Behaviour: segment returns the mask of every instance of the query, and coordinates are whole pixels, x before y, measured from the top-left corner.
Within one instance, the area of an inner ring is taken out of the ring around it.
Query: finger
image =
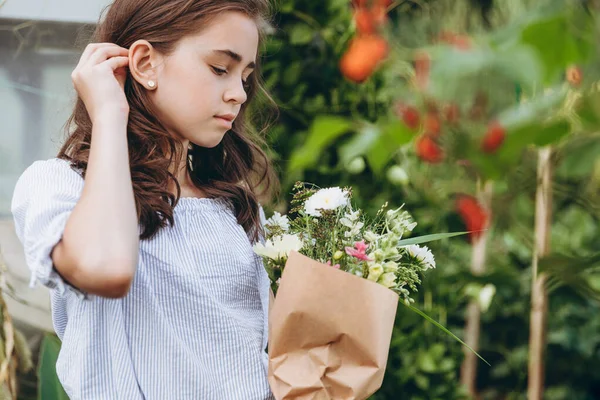
[[[114,71],[120,68],[128,66],[129,62],[129,57],[123,56],[118,56],[110,58],[102,63],[104,66],[104,64],[108,66]]]
[[[111,43],[89,43],[85,48],[80,59],[83,61],[87,61],[92,53],[93,53],[98,49],[104,47],[111,46],[115,46],[115,44]]]
[[[99,64],[113,57],[119,57],[123,56],[125,57],[129,55],[129,51],[127,49],[117,46],[109,46],[97,49],[92,55],[91,53],[89,60],[87,64],[91,66]]]

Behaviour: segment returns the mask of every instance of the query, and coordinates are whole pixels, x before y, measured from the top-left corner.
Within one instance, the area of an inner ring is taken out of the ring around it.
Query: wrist
[[[90,116],[91,121],[93,125],[109,125],[122,124],[127,125],[129,114],[129,106],[118,106],[108,106],[104,107],[97,112]]]

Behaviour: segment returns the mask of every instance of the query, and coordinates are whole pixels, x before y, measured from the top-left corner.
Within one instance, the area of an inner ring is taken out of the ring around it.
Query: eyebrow
[[[228,56],[229,57],[235,61],[239,63],[242,61],[242,56],[230,50],[214,50],[213,53],[215,53]],[[256,68],[256,64],[255,62],[251,62],[247,65],[246,69],[247,68],[255,69]]]

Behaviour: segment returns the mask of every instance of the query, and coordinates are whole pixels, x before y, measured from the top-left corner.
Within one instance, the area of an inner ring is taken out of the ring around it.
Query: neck
[[[189,145],[189,141],[183,139],[182,143],[183,147],[183,151],[181,156],[177,170],[175,170],[176,167],[174,162],[169,168],[169,171],[174,175],[177,181],[181,187],[183,192],[183,188],[191,185],[191,180],[187,168],[187,150]],[[175,188],[173,186],[172,191],[175,192]]]
[[[180,197],[205,197],[205,193],[200,189],[195,186],[191,180],[187,167],[188,163],[187,150],[190,142],[186,140],[181,142],[184,150],[180,160],[179,167],[177,171],[175,171],[175,165],[170,166],[170,171],[175,177],[180,186]],[[173,183],[171,190],[174,193],[176,193],[176,189]]]

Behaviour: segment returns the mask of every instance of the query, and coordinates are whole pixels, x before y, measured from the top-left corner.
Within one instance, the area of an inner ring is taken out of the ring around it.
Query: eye
[[[220,76],[221,75],[223,75],[227,73],[227,71],[223,69],[213,66],[210,67],[213,69],[214,73]]]
[[[243,81],[242,80],[243,86],[246,91],[250,89],[250,84],[249,80],[244,80]]]

